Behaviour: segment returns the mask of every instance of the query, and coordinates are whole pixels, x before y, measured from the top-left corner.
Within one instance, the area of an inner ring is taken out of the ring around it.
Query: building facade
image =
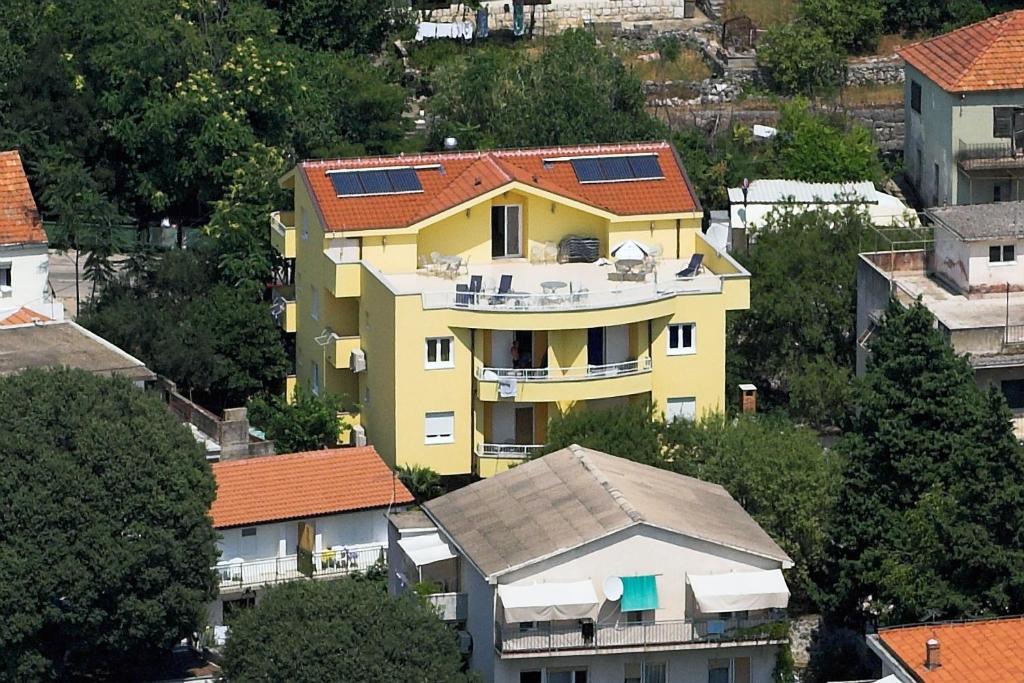
[[[781,569],[792,567],[791,560],[721,487],[573,445],[427,503],[417,519],[401,516],[392,520],[389,565],[391,591],[429,592],[442,617],[457,628],[470,667],[489,683],[765,683],[772,680],[779,648],[787,636],[782,625],[789,594]],[[522,510],[543,511],[524,517]]]
[[[923,204],[929,206],[984,203],[1024,199],[1021,180],[1024,175],[1024,70],[1020,67],[1024,56],[1024,10],[1016,10],[904,48],[898,53],[905,59],[905,122],[904,167]]]
[[[339,394],[359,410],[354,420],[389,465],[422,464],[444,475],[492,475],[544,446],[547,422],[560,411],[649,399],[670,416],[692,417],[724,407],[726,312],[749,306],[749,273],[725,253],[709,244],[700,230],[702,213],[676,152],[666,143],[432,154],[299,163],[281,182],[294,192],[294,210],[272,217],[272,241],[286,259],[293,259],[294,281],[282,288],[275,309],[286,330],[295,330],[296,381],[312,391]]]

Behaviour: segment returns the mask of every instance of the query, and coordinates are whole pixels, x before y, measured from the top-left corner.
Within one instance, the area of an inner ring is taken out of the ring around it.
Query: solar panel
[[[657,156],[652,155],[650,156],[641,156],[629,157],[629,163],[633,173],[633,177],[639,179],[662,178],[663,174]]]
[[[581,158],[577,159],[572,159],[571,162],[579,182],[594,182],[604,180],[604,174],[601,168],[600,160],[597,158]]]
[[[387,173],[394,192],[405,192],[422,191],[422,186],[415,170],[411,169],[401,169],[389,170]]]
[[[619,180],[632,179],[634,175],[629,163],[629,159],[624,157],[604,157],[600,161],[604,174],[606,180]]]
[[[338,196],[344,196],[359,195],[364,193],[362,186],[359,179],[359,174],[355,172],[344,172],[340,173],[333,173],[329,174],[331,181]]]
[[[384,170],[377,171],[363,171],[359,173],[360,179],[363,186],[364,194],[387,194],[393,192],[391,183],[388,177],[388,172]]]

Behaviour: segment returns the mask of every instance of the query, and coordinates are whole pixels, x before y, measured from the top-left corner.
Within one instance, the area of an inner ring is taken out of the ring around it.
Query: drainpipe
[[[677,259],[681,258],[680,247],[680,242],[681,220],[677,218],[675,221],[676,243],[676,257]]]

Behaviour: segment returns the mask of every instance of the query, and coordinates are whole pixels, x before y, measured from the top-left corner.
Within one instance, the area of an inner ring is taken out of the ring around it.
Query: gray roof
[[[124,376],[134,381],[144,381],[155,380],[156,376],[141,361],[89,331],[70,321],[62,321],[0,327],[0,376],[14,373],[36,367],[65,367],[79,368],[96,374]]]
[[[999,202],[1001,203],[939,207],[926,209],[926,214],[938,223],[944,226],[966,241],[1008,237],[1024,237],[1024,202]]]
[[[418,509],[413,509],[397,512],[393,512],[388,515],[389,520],[398,530],[425,529],[435,528],[435,524],[430,520],[422,510]]]
[[[743,194],[742,187],[733,187],[728,189],[729,202],[735,204],[764,204],[787,203],[812,204],[842,204],[846,203],[867,204],[878,204],[878,194],[872,182],[816,183],[783,179],[758,179],[750,183],[746,197]]]
[[[791,564],[790,558],[721,486],[574,445],[425,503],[424,508],[467,557],[488,576],[579,546],[630,526],[644,524]]]

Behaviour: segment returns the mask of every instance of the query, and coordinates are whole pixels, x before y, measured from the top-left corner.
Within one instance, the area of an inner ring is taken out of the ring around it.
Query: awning
[[[620,604],[620,612],[627,612],[649,610],[658,608],[658,597],[655,576],[651,575],[643,576],[621,577],[623,592]]]
[[[498,591],[504,610],[506,623],[581,619],[595,617],[598,606],[598,600],[593,584],[590,580],[576,582],[556,583],[544,583],[520,586],[512,585],[498,585]]]
[[[408,557],[417,567],[456,557],[448,545],[440,537],[438,533],[428,533],[398,540],[398,544]]]
[[[616,259],[635,260],[641,260],[650,255],[650,248],[634,240],[627,240],[620,243],[613,248],[611,252],[611,256]]]
[[[773,608],[786,608],[790,593],[780,569],[763,571],[739,572],[711,575],[689,575],[689,581],[701,613],[713,613],[743,611]]]

